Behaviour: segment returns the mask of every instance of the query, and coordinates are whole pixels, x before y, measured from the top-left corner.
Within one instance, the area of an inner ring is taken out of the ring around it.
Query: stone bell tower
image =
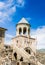
[[[4,44],[5,32],[7,29],[0,27],[0,49],[3,49],[4,45]]]
[[[30,26],[31,26],[25,18],[22,18],[18,23],[16,26],[16,37],[21,39],[18,39],[18,44],[16,44],[23,48],[28,47],[31,41],[30,40],[31,36],[30,35]],[[29,43],[29,44],[28,45],[28,43]]]
[[[31,26],[25,18],[23,18],[17,23],[16,28],[16,36],[13,40],[13,41],[17,47],[18,45],[19,49],[20,47],[23,48],[29,47],[32,48],[36,53],[36,51],[35,38],[31,38],[30,32],[30,28]]]
[[[12,40],[13,52],[13,59],[16,60],[14,59],[19,60],[20,58],[21,57],[22,58],[23,56],[23,59],[25,59],[24,56],[25,58],[25,53],[27,57],[27,53],[31,55],[37,54],[36,53],[36,44],[35,40],[36,42],[35,38],[31,38],[30,33],[30,25],[26,19],[24,18],[22,18],[19,22],[18,24],[17,22],[16,29],[16,38],[15,36]],[[24,61],[26,60],[22,60]],[[19,51],[20,51],[20,52],[19,53]],[[23,55],[23,53],[24,53],[24,54]],[[20,56],[20,55],[21,55],[21,56]]]
[[[19,35],[28,36],[26,37],[30,36],[30,24],[24,19],[26,18],[22,18],[22,20],[19,20],[21,21],[17,24],[16,31],[17,29],[16,34],[17,37]]]

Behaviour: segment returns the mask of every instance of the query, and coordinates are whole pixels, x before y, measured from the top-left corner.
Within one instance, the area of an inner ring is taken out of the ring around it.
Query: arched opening
[[[25,51],[30,54],[31,54],[30,48],[25,48]]]
[[[20,61],[23,61],[23,57],[21,57]]]
[[[17,65],[19,65],[19,62],[17,62]]]
[[[14,56],[17,61],[17,53],[15,51]]]
[[[20,27],[19,29],[19,34],[23,33],[22,32],[22,29]]]
[[[31,65],[29,62],[28,65]]]
[[[23,34],[26,34],[26,27],[24,27],[23,30]]]
[[[28,34],[30,34],[30,27],[28,30]]]
[[[26,49],[26,53],[27,51],[30,55],[31,53],[29,49],[28,49]]]

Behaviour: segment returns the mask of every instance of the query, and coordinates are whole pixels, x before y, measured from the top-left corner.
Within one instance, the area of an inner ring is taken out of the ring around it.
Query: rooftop
[[[0,27],[0,30],[7,30],[7,29]]]
[[[29,24],[27,20],[24,18],[23,18],[17,23],[19,24],[23,23],[24,25],[24,23]]]

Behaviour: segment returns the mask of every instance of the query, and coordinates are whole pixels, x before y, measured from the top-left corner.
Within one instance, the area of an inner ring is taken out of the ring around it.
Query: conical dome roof
[[[17,23],[20,24],[22,23],[23,24],[26,23],[24,24],[29,24],[27,20],[24,18],[23,18]]]

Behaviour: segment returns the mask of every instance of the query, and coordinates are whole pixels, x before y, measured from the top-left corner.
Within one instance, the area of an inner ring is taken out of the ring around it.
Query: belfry
[[[30,34],[30,25],[23,17],[21,21],[20,19],[20,21],[17,25],[16,28],[17,32],[16,30],[16,35],[20,35],[27,36],[27,38]]]

